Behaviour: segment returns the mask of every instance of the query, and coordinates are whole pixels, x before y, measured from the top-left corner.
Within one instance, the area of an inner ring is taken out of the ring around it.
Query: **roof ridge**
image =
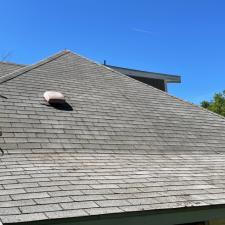
[[[0,84],[1,84],[18,76],[22,75],[22,74],[38,67],[45,64],[58,58],[66,54],[71,52],[68,50],[63,50],[47,58],[41,60],[34,64],[23,67],[16,70],[1,77],[0,78]]]

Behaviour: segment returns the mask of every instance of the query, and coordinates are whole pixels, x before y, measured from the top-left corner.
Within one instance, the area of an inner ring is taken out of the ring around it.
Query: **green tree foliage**
[[[202,101],[201,104],[202,107],[214,112],[221,115],[225,117],[225,90],[221,93],[217,93],[213,96],[213,100],[209,101]]]

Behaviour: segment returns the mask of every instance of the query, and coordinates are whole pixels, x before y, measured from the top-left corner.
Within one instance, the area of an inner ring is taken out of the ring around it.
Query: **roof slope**
[[[23,67],[24,67],[24,65],[12,63],[6,62],[1,62],[0,60],[0,77],[4,75],[12,72]]]
[[[59,57],[53,57],[31,68],[30,66],[9,75],[0,86],[0,94],[9,99],[0,99],[0,125],[4,135],[0,139],[4,155],[0,156],[0,218],[3,223],[13,223],[58,218],[73,217],[144,210],[148,210],[219,204],[225,203],[225,153],[225,120],[221,117],[171,96],[165,93],[105,67],[92,62],[68,51],[63,51]],[[47,90],[56,90],[62,92],[73,109],[72,111],[65,111],[46,106],[43,102],[43,93]]]

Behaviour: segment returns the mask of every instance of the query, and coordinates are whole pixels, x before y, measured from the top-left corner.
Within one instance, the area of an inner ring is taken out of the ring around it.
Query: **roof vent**
[[[50,104],[52,105],[53,104],[64,104],[65,102],[65,98],[63,94],[59,92],[51,91],[46,91],[43,96],[46,101]]]

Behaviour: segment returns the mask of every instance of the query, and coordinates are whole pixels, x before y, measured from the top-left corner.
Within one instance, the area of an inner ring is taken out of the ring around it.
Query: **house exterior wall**
[[[166,85],[164,81],[165,80],[155,79],[149,78],[135,77],[133,76],[131,77],[139,81],[147,84],[163,91],[166,91]]]

